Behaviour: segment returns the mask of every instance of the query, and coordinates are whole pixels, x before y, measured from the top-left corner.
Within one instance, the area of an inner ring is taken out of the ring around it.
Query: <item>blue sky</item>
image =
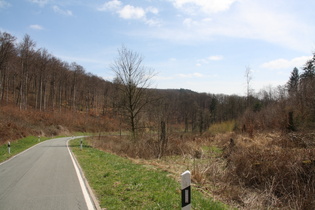
[[[313,10],[315,6],[315,1],[310,0],[161,0],[48,0],[0,0],[0,30],[8,32],[21,40],[25,34],[29,34],[36,43],[38,48],[45,48],[52,54],[65,61],[76,62],[84,67],[87,71],[111,81],[114,76],[109,67],[117,55],[117,51],[122,45],[144,56],[144,65],[155,70],[158,74],[154,79],[154,87],[163,89],[170,88],[184,88],[199,92],[233,94],[244,95],[246,91],[245,76],[246,67],[250,67],[252,74],[252,88],[257,92],[261,89],[285,84],[289,77],[294,67],[300,68],[311,56],[315,49],[315,16]]]

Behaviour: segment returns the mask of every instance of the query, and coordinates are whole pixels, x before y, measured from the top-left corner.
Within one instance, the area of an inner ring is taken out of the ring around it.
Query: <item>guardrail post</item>
[[[181,187],[182,205],[182,210],[190,210],[191,208],[191,175],[190,171],[185,171],[185,172],[181,174]]]
[[[10,140],[8,143],[8,152],[10,155],[10,149],[11,145],[10,144]]]

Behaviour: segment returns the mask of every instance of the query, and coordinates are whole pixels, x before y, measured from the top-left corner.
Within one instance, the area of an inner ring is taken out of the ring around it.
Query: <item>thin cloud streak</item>
[[[27,0],[30,2],[37,4],[41,7],[42,7],[49,3],[49,0]]]
[[[37,24],[32,25],[28,26],[32,29],[37,30],[41,30],[45,29],[41,26]]]
[[[67,16],[73,16],[73,14],[71,10],[65,10],[60,8],[60,7],[56,5],[52,7],[53,11],[59,14]]]

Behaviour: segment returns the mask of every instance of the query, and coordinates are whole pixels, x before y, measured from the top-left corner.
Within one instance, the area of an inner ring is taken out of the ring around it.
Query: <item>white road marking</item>
[[[70,138],[67,142],[67,145],[68,151],[72,160],[73,164],[75,168],[76,173],[78,177],[81,188],[86,202],[87,206],[89,210],[94,210],[94,207],[88,192],[84,182],[81,174],[77,165],[76,161],[75,161],[71,151],[70,150],[69,146],[68,145],[69,140],[71,140]]]

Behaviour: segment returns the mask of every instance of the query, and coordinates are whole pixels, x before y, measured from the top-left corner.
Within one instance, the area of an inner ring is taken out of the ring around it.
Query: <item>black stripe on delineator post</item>
[[[11,147],[10,142],[8,142],[8,153],[11,154],[10,147]]]
[[[182,197],[182,207],[184,207],[190,204],[191,202],[191,186],[186,187],[188,188],[182,189],[181,193]]]
[[[182,206],[182,210],[190,210],[191,208],[191,174],[188,170],[181,174],[181,184]]]

